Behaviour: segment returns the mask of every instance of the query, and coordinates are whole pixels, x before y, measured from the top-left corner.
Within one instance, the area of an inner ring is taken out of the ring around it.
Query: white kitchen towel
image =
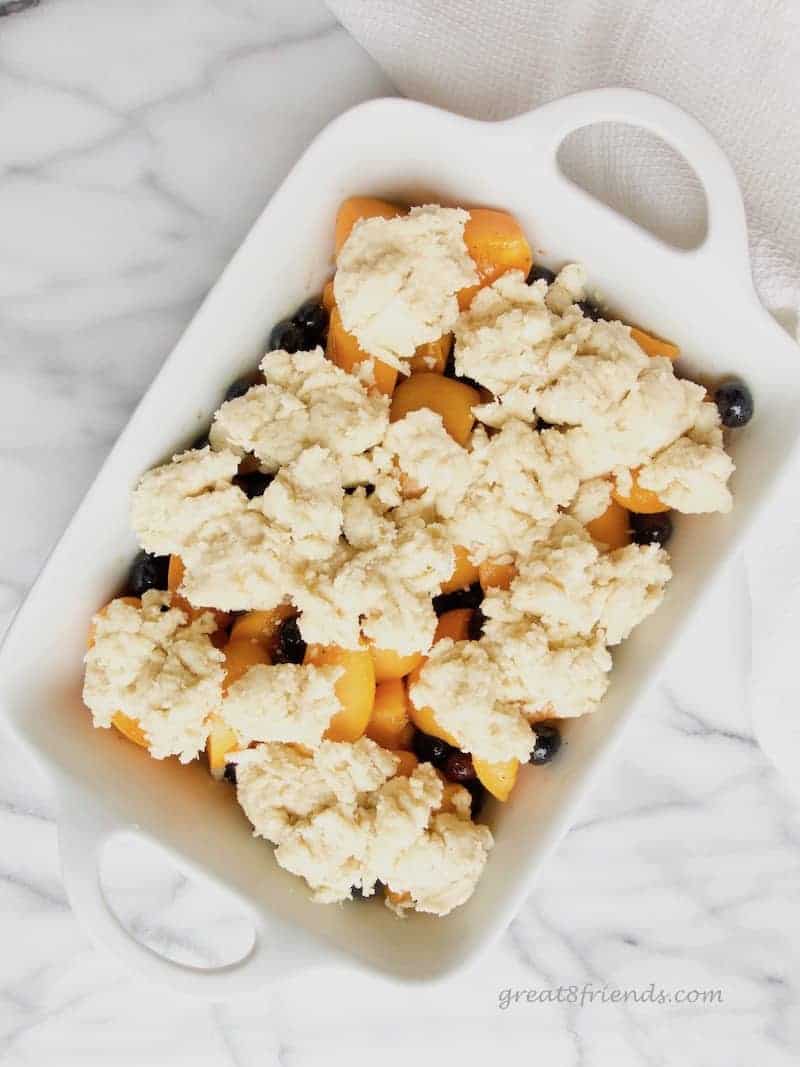
[[[385,70],[401,93],[478,119],[506,118],[573,91],[612,85],[649,90],[670,99],[700,119],[720,143],[735,167],[746,203],[755,281],[763,302],[797,338],[800,307],[800,2],[794,0],[533,0],[327,0],[332,11]],[[800,463],[746,554],[752,614],[752,662],[750,700],[755,728],[764,747],[800,791],[800,672],[795,668],[800,645]],[[564,163],[571,175],[606,202],[679,244],[690,245],[702,224],[702,200],[692,173],[673,153],[644,134],[617,126],[581,132],[565,149]]]

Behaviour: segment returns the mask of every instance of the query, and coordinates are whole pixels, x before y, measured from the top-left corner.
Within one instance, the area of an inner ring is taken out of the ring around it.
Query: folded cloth
[[[731,2],[721,0],[523,0],[327,0],[332,12],[383,68],[402,94],[482,120],[509,117],[573,91],[611,85],[641,88],[673,100],[704,123],[731,159],[742,187],[748,218],[754,278],[762,300],[786,329],[799,338],[800,288],[800,107],[800,4],[793,0]],[[794,668],[800,635],[800,474],[800,462],[746,555],[752,616],[752,648],[749,693],[755,729],[765,749],[800,787],[800,681]],[[703,201],[691,170],[670,150],[640,131],[614,126],[580,132],[565,149],[564,163],[573,177],[606,202],[677,243],[690,246],[702,225]]]

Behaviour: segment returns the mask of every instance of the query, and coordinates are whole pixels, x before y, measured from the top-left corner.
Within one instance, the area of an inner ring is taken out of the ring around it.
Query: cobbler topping
[[[437,340],[452,329],[458,315],[457,292],[478,281],[474,264],[468,254],[463,235],[468,212],[430,205],[411,209],[407,215],[389,219],[375,217],[358,221],[338,254],[334,293],[345,329],[354,335],[365,352],[404,372],[408,371],[408,360],[419,345]]]
[[[259,460],[264,471],[271,472],[297,458],[304,449],[317,445],[327,448],[336,459],[336,467],[344,486],[362,481],[365,468],[363,453],[380,442],[388,424],[388,400],[379,394],[370,392],[359,378],[342,370],[325,357],[321,348],[290,354],[279,350],[268,353],[260,364],[268,384],[254,386],[243,396],[222,405],[215,417],[210,436],[215,449],[231,449],[238,454],[251,453]]]
[[[453,641],[448,638],[435,644],[419,675],[419,680],[409,687],[409,695],[416,707],[433,707],[440,726],[454,737],[461,749],[488,761],[498,762],[511,759],[527,760],[534,743],[531,728],[518,707],[504,699],[504,683],[496,664],[481,642]]]
[[[97,726],[108,727],[118,710],[137,720],[147,738],[151,754],[158,759],[176,754],[183,763],[193,760],[206,743],[209,717],[221,701],[224,655],[212,645],[209,635],[217,628],[211,612],[190,621],[184,611],[169,607],[170,594],[151,590],[143,594],[140,605],[119,598],[93,617],[93,642],[87,653],[83,698]]]
[[[307,881],[317,901],[332,902],[349,899],[354,886],[366,896],[371,895],[378,880],[399,894],[408,894],[408,906],[442,916],[469,897],[484,865],[493,841],[489,829],[473,825],[461,804],[461,814],[434,814],[443,797],[443,785],[432,765],[421,764],[410,777],[394,777],[397,758],[365,737],[350,745],[325,741],[312,752],[301,752],[289,745],[263,744],[236,755],[238,798],[257,834],[276,844],[275,857],[279,864]]]
[[[335,684],[344,671],[340,667],[284,664],[253,666],[237,681],[228,688],[221,710],[225,723],[236,732],[243,747],[254,741],[292,742],[309,746],[319,745],[332,717],[341,707],[335,691]]]

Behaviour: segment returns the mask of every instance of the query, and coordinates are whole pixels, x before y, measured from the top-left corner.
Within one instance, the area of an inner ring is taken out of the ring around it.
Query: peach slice
[[[406,655],[401,655],[392,650],[380,649],[371,644],[369,648],[373,663],[376,682],[381,683],[405,677],[424,660],[423,652],[416,652]]]
[[[207,611],[211,611],[215,616],[218,630],[226,630],[230,623],[230,613],[212,608],[195,607],[187,599],[180,595],[177,591],[183,579],[185,568],[179,556],[173,554],[170,557],[168,571],[168,589],[172,594],[172,606],[182,609],[189,617],[190,621]]]
[[[390,202],[375,198],[365,197],[351,197],[342,202],[337,212],[335,223],[334,239],[335,251],[337,256],[357,221],[367,218],[378,217],[389,219],[404,214],[404,209]]]
[[[394,391],[398,373],[395,367],[373,358],[361,348],[356,337],[345,330],[338,307],[334,306],[330,314],[329,327],[326,351],[327,358],[342,369],[351,374],[360,363],[368,360],[372,361],[375,385],[375,390],[390,397]]]
[[[649,356],[665,356],[673,361],[680,356],[680,348],[673,343],[656,337],[636,327],[631,326],[630,330],[631,336]]]
[[[481,401],[477,391],[464,383],[430,372],[418,372],[401,382],[394,391],[390,411],[390,422],[396,422],[412,411],[428,408],[440,414],[446,430],[462,447],[467,444],[475,419],[471,409]]]
[[[341,705],[341,710],[335,713],[324,736],[328,740],[353,742],[363,735],[369,721],[375,698],[375,672],[371,655],[368,649],[351,650],[335,646],[324,646],[312,644],[307,647],[304,663],[319,666],[331,665],[344,667],[344,672],[335,684],[335,691]]]
[[[519,223],[513,216],[506,212],[485,208],[477,208],[470,211],[470,217],[464,228],[464,239],[469,253],[475,264],[479,279],[478,284],[462,289],[458,295],[459,305],[462,310],[468,307],[477,290],[491,284],[505,272],[512,269],[519,269],[527,276],[533,264],[532,251]]]
[[[635,471],[631,471],[632,485],[630,492],[626,495],[622,494],[615,486],[612,490],[612,497],[621,506],[631,512],[639,514],[652,514],[664,512],[671,510],[669,505],[662,502],[655,492],[639,486]]]
[[[404,684],[399,678],[378,683],[375,692],[374,704],[364,734],[386,749],[408,749],[412,741],[414,729],[409,717],[408,699]]]
[[[586,524],[586,529],[594,540],[608,546],[609,551],[624,547],[631,542],[629,512],[616,500],[612,500],[604,513],[600,516]]]
[[[480,564],[478,568],[480,585],[484,591],[491,588],[508,589],[517,573],[516,565],[512,563],[501,563],[488,560]]]
[[[250,668],[257,665],[268,665],[272,662],[266,647],[258,639],[240,638],[228,642],[223,651],[225,658],[225,676],[223,682],[223,692],[245,675]]]
[[[473,763],[477,777],[488,791],[499,800],[505,802],[508,798],[516,781],[519,765],[519,761],[515,759],[499,762],[491,762],[476,758],[473,754]]]
[[[393,753],[400,760],[394,776],[410,777],[419,764],[419,760],[413,752],[405,750],[398,750]]]
[[[325,284],[322,291],[321,302],[325,308],[330,314],[335,306],[335,299],[334,294],[333,279],[329,279]]]
[[[218,716],[213,716],[211,720],[211,726],[206,745],[206,753],[211,775],[219,781],[223,778],[229,754],[240,749],[240,743],[237,734]]]
[[[454,546],[455,566],[451,577],[441,584],[440,589],[443,594],[454,592],[467,587],[479,580],[479,569],[470,561],[467,549],[462,546]]]
[[[250,611],[243,614],[236,619],[230,632],[230,642],[247,639],[259,641],[266,649],[271,649],[279,627],[284,620],[296,614],[296,610],[291,604],[285,603],[267,611]]]
[[[426,343],[417,347],[414,355],[409,361],[411,372],[429,372],[439,374],[444,374],[453,341],[453,336],[450,332],[435,341]]]
[[[120,711],[116,711],[112,717],[112,724],[122,735],[135,744],[146,749],[150,746],[147,736],[142,730],[138,721],[126,715]]]
[[[469,640],[469,626],[474,609],[468,608],[459,608],[443,613],[438,620],[434,637],[434,643],[445,638],[450,638],[455,641]]]

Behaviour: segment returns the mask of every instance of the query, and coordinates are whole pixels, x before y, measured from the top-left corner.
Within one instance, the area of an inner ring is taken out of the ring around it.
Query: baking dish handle
[[[130,970],[160,986],[185,995],[216,1001],[256,991],[274,980],[283,979],[300,970],[329,963],[332,958],[321,945],[299,929],[277,921],[267,929],[260,918],[246,906],[254,927],[254,941],[248,953],[238,961],[216,968],[196,967],[168,959],[135,939],[121,923],[106,900],[100,877],[100,865],[104,846],[115,834],[126,831],[135,832],[137,828],[99,810],[73,785],[62,783],[58,790],[59,808],[58,829],[62,871],[68,898],[77,917],[95,943],[115,953]]]
[[[706,196],[707,228],[705,239],[697,248],[680,254],[702,266],[713,263],[715,271],[726,270],[749,289],[753,291],[745,211],[739,185],[730,161],[706,128],[688,113],[663,98],[643,91],[623,88],[606,88],[573,94],[547,104],[510,122],[530,122],[550,146],[550,164],[557,180],[568,182],[557,164],[557,152],[564,139],[576,130],[604,122],[616,122],[646,129],[674,148],[691,166],[704,188]],[[573,190],[589,195],[569,181]]]

